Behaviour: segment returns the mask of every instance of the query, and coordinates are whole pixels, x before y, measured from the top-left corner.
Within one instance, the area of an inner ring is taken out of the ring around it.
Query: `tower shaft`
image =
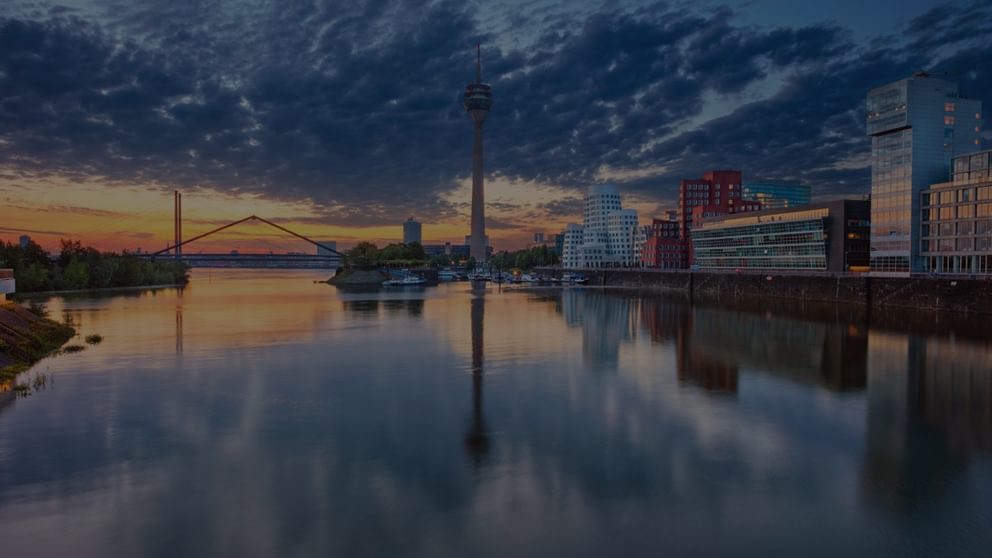
[[[487,257],[486,235],[485,230],[483,148],[483,122],[479,119],[474,122],[473,165],[472,192],[470,246],[470,256],[478,262],[486,261]]]

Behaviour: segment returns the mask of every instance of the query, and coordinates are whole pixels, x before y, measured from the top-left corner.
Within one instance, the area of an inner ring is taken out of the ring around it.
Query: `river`
[[[22,378],[46,377],[46,387],[0,407],[0,555],[12,557],[390,556],[987,556],[992,544],[992,337],[989,320],[920,314],[865,316],[863,309],[784,302],[691,305],[675,297],[589,288],[474,290],[466,282],[408,291],[346,294],[324,283],[321,271],[196,270],[188,288],[55,298],[46,302],[53,317],[70,319],[83,335],[101,334],[103,343],[40,362]]]

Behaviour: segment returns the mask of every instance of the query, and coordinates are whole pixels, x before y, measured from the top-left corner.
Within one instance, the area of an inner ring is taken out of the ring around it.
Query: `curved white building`
[[[583,225],[569,224],[565,229],[562,256],[562,266],[566,268],[632,267],[640,264],[640,245],[643,241],[636,211],[631,209],[623,209],[620,194],[614,185],[597,185],[590,188],[586,194],[583,216]]]

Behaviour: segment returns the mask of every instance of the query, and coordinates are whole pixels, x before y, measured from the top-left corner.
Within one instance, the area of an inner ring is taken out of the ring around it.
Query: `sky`
[[[666,2],[628,1],[226,0],[74,0],[57,3],[8,0],[0,4],[0,239],[11,241],[25,233],[52,250],[61,238],[76,238],[105,250],[161,249],[172,237],[172,190],[183,191],[185,237],[255,213],[319,240],[336,240],[344,248],[364,239],[383,244],[400,240],[406,217],[424,222],[424,243],[460,242],[468,232],[471,172],[471,123],[460,104],[462,89],[474,76],[474,44],[481,43],[485,80],[492,83],[495,103],[486,125],[487,231],[497,249],[522,248],[536,230],[550,234],[581,218],[581,195],[591,184],[614,183],[644,222],[675,206],[679,178],[694,178],[713,168],[740,168],[746,177],[802,181],[821,200],[869,193],[869,143],[863,123],[866,90],[922,70],[948,73],[966,95],[992,105],[992,2],[855,1],[807,2],[776,0]],[[311,251],[311,247],[256,224],[198,243],[195,250]],[[982,148],[992,148],[992,134],[986,128]]]

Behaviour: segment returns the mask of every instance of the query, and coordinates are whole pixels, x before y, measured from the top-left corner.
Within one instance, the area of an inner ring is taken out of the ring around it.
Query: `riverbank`
[[[59,348],[75,335],[75,330],[71,327],[37,315],[22,306],[10,302],[0,304],[0,391],[9,391],[17,375],[38,361]]]
[[[779,272],[747,272],[735,273],[672,271],[634,269],[585,269],[569,271],[588,276],[590,285],[612,287],[631,287],[683,293],[693,299],[730,300],[776,298],[823,302],[858,304],[871,308],[910,308],[919,310],[955,312],[992,315],[992,278],[982,278],[955,276],[920,276],[907,278],[873,277],[866,274],[850,274]],[[538,271],[545,274],[563,273],[561,269],[544,268]]]

